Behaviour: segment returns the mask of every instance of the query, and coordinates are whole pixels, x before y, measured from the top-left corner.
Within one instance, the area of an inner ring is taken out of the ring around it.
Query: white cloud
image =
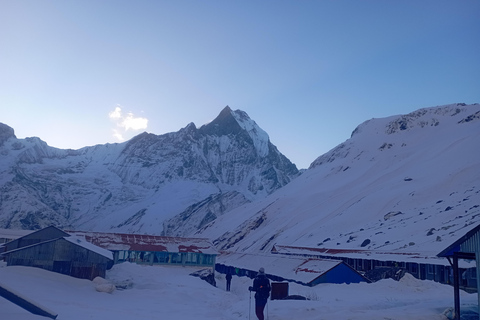
[[[114,110],[109,113],[109,118],[116,123],[116,126],[121,129],[113,129],[113,137],[120,141],[124,141],[125,139],[123,133],[120,131],[126,132],[130,130],[135,131],[146,129],[148,125],[148,119],[141,117],[137,117],[132,113],[130,112],[125,115],[123,114],[121,106],[116,106]]]
[[[112,119],[121,119],[122,115],[121,108],[118,106],[117,106],[114,111],[110,112],[109,114],[109,118]]]
[[[130,130],[139,130],[146,129],[148,124],[148,119],[139,117],[135,117],[132,113],[128,113],[126,117],[123,118],[123,120],[120,125],[121,127],[125,128],[125,131]]]

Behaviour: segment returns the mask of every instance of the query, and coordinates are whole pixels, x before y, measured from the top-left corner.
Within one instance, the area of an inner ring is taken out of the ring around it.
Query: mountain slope
[[[212,237],[220,249],[244,251],[269,251],[274,244],[317,247],[417,251],[441,251],[456,236],[465,232],[480,222],[480,105],[455,104],[446,106],[422,109],[410,114],[366,121],[355,129],[351,138],[315,160],[306,172],[286,186],[264,199],[239,207],[204,227],[198,235]]]
[[[143,133],[125,143],[101,145],[74,150],[63,150],[50,147],[38,138],[17,139],[12,128],[0,123],[0,227],[9,228],[37,229],[52,224],[59,226],[85,230],[112,230],[156,234],[185,235],[186,230],[194,231],[234,207],[266,196],[289,182],[299,174],[297,168],[270,143],[268,135],[241,110],[233,111],[227,106],[214,121],[197,129],[193,123],[177,132],[159,135]],[[228,205],[223,203],[230,198]]]

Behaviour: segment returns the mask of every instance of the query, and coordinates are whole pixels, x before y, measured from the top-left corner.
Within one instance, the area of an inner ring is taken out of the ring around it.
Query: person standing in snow
[[[250,286],[249,289],[251,291],[255,291],[255,311],[256,315],[259,320],[264,320],[264,309],[270,294],[271,288],[269,280],[266,276],[263,266],[259,271],[256,277],[253,282],[253,286]]]
[[[232,278],[232,275],[230,271],[228,271],[226,277],[225,276],[226,282],[226,291],[230,291],[231,282]]]

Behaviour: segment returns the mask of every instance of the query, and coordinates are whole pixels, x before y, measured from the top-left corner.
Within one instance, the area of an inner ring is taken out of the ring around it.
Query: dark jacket
[[[260,300],[267,300],[270,294],[271,288],[269,280],[266,276],[265,274],[259,274],[255,279],[254,278],[253,287],[251,287],[251,291],[255,291],[255,299]]]

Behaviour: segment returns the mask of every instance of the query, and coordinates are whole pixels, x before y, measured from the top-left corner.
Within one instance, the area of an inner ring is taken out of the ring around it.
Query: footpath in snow
[[[14,266],[10,267],[0,266],[0,283],[12,288],[34,301],[58,313],[58,320],[102,320],[109,319],[122,320],[143,319],[212,320],[255,319],[252,295],[251,299],[252,305],[250,317],[249,312],[250,293],[247,288],[253,283],[250,278],[233,276],[231,291],[226,293],[224,275],[216,273],[217,288],[198,278],[189,276],[195,269],[180,267],[140,266],[135,264],[125,263],[114,266],[107,274],[107,281],[126,289],[118,289],[110,293],[96,291],[96,284],[92,281],[74,278],[36,268]],[[293,284],[289,285],[289,295],[301,295],[311,300],[279,300],[269,301],[265,311],[271,320],[310,319],[314,320],[347,319],[364,320],[447,319],[448,309],[453,307],[453,287],[429,281],[420,281],[407,274],[399,282],[389,279],[370,284],[322,284],[312,288]],[[33,315],[0,297],[0,320],[38,320],[47,318]],[[462,310],[466,312],[477,312],[477,294],[461,293]]]

